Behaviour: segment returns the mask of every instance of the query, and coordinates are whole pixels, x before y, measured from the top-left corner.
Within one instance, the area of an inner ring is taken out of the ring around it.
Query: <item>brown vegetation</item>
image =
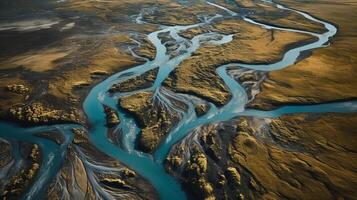
[[[224,105],[229,101],[230,97],[228,90],[222,81],[216,73],[216,67],[231,62],[258,63],[270,63],[280,59],[285,51],[297,44],[304,42],[314,40],[311,36],[303,34],[288,32],[267,30],[260,27],[241,20],[237,20],[231,19],[218,22],[214,25],[212,30],[226,34],[233,34],[233,41],[229,43],[217,46],[213,45],[203,45],[189,58],[184,61],[174,70],[165,84],[170,87],[175,91],[185,93],[193,93],[199,96],[207,99],[220,106]]]
[[[156,68],[154,69],[144,73],[141,75],[127,80],[113,85],[109,90],[109,92],[113,93],[118,92],[126,92],[135,91],[135,90],[147,88],[153,85],[154,82],[158,72],[158,68]]]
[[[355,98],[357,97],[357,91],[355,88],[357,81],[356,77],[357,71],[355,67],[357,60],[356,54],[357,50],[356,45],[350,45],[357,43],[357,35],[355,31],[357,27],[355,22],[357,18],[354,11],[357,7],[357,4],[346,1],[319,1],[299,3],[287,0],[281,2],[298,9],[306,11],[316,16],[334,23],[338,26],[338,33],[332,40],[331,46],[321,49],[315,50],[310,57],[305,59],[290,67],[277,71],[269,73],[269,77],[262,85],[262,91],[250,106],[265,109],[270,109],[283,104],[309,104]]]
[[[324,115],[310,114],[298,114],[272,119],[241,118],[217,124],[212,124],[198,130],[199,144],[192,141],[195,136],[176,145],[171,152],[166,163],[167,169],[183,182],[190,194],[195,196],[205,191],[201,188],[191,189],[195,187],[195,181],[190,181],[194,176],[181,170],[193,165],[198,151],[201,158],[206,157],[204,168],[207,174],[199,174],[199,177],[205,179],[212,184],[213,191],[212,195],[220,199],[275,199],[288,198],[309,199],[313,198],[334,199],[342,198],[347,199],[354,199],[356,195],[354,188],[357,179],[355,170],[356,166],[356,127],[357,114],[330,114]],[[216,159],[211,149],[213,143],[218,147],[214,151],[221,159]]]
[[[179,117],[176,113],[171,113],[163,106],[159,103],[153,99],[153,94],[146,92],[142,92],[130,96],[124,97],[119,100],[119,105],[124,109],[133,114],[139,125],[142,129],[139,138],[139,145],[142,150],[146,152],[150,152],[154,150],[159,144],[163,136],[165,136],[175,124],[178,121]]]
[[[34,144],[33,144],[30,151],[28,155],[27,154],[26,162],[28,162],[28,166],[25,166],[19,173],[14,176],[13,176],[0,195],[1,199],[6,199],[19,198],[31,184],[37,173],[40,167],[41,155],[40,150],[38,145]]]

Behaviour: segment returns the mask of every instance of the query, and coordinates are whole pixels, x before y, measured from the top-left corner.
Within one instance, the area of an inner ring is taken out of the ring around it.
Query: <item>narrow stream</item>
[[[269,1],[264,2],[272,3],[278,8],[298,13],[307,19],[324,25],[328,31],[322,34],[313,33],[299,30],[277,27],[257,22],[244,16],[240,16],[236,13],[222,6],[210,2],[206,3],[224,10],[229,15],[266,29],[270,29],[308,34],[317,37],[317,41],[294,48],[286,52],[281,60],[275,63],[262,65],[254,65],[239,63],[231,63],[217,67],[217,74],[222,78],[229,89],[232,97],[228,104],[220,108],[216,107],[212,104],[208,113],[201,117],[197,117],[194,111],[194,107],[200,100],[189,95],[177,94],[162,88],[161,84],[180,63],[189,57],[204,43],[219,45],[232,41],[232,35],[225,35],[218,33],[206,33],[198,35],[191,39],[180,37],[178,33],[188,29],[211,23],[215,19],[224,18],[219,14],[200,23],[188,26],[169,26],[149,34],[148,38],[156,48],[156,54],[155,59],[146,63],[115,74],[95,86],[90,92],[85,100],[83,105],[90,127],[88,131],[91,143],[99,150],[123,163],[147,179],[156,189],[161,199],[180,200],[186,199],[186,195],[177,181],[164,170],[163,163],[172,146],[178,142],[197,127],[214,122],[227,120],[239,116],[272,117],[278,117],[284,114],[307,112],[357,112],[357,101],[303,106],[286,106],[273,111],[245,110],[245,106],[248,101],[246,91],[227,73],[227,69],[238,68],[246,68],[263,71],[279,70],[295,63],[301,52],[323,47],[337,31],[333,25],[313,17],[308,14],[279,5]],[[142,74],[154,68],[160,68],[153,86],[143,90],[136,91],[152,91],[165,104],[171,104],[166,96],[180,99],[188,105],[188,111],[180,111],[182,119],[179,123],[167,136],[153,155],[144,153],[135,149],[135,141],[140,130],[131,116],[117,108],[117,99],[130,93],[121,93],[111,96],[107,91],[114,84]],[[8,130],[1,132],[0,137],[11,142],[24,141],[39,144],[42,150],[43,158],[40,170],[35,182],[22,199],[38,199],[43,196],[47,186],[60,169],[67,146],[73,139],[73,135],[69,129],[75,125],[64,125],[44,126],[32,128],[22,128],[17,125],[1,122],[0,130]],[[106,117],[103,108],[103,104],[117,110],[122,122],[117,128],[122,130],[123,134],[122,148],[110,142],[107,137]],[[34,133],[51,130],[59,130],[66,138],[65,144],[59,146],[50,140],[34,136]],[[180,47],[180,52],[177,56],[169,55],[167,49],[159,37],[159,33],[169,33],[171,37]],[[138,19],[137,23],[145,23]]]

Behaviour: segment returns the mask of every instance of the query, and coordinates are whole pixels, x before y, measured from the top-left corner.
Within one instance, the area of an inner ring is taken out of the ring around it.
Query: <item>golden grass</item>
[[[352,44],[357,44],[357,35],[355,31],[357,27],[356,21],[357,15],[354,11],[357,7],[357,3],[349,3],[346,1],[320,1],[305,3],[294,3],[291,1],[282,1],[294,7],[308,12],[314,15],[330,21],[338,26],[339,30],[338,34],[333,38],[331,46],[321,49],[315,50],[312,56],[294,65],[282,70],[269,73],[269,80],[262,85],[262,92],[256,98],[252,104],[252,106],[269,109],[278,104],[291,103],[318,103],[326,101],[332,101],[357,97],[357,91],[355,88],[357,84],[357,79],[355,78],[357,74],[356,66],[357,60],[357,46]]]
[[[297,33],[278,31],[270,31],[255,25],[250,24],[241,20],[226,20],[213,25],[213,30],[228,34],[234,34],[234,38],[232,42],[218,46],[210,45],[203,45],[196,51],[194,55],[182,62],[174,72],[170,79],[165,82],[176,91],[188,93],[194,93],[211,101],[219,105],[225,104],[229,99],[229,94],[223,82],[218,76],[215,71],[217,66],[230,62],[267,63],[275,61],[281,58],[282,54],[289,46],[299,42],[311,39],[311,36],[303,34]]]
[[[19,67],[20,66],[32,71],[38,72],[42,72],[50,70],[55,68],[56,66],[55,62],[60,59],[61,59],[70,54],[70,51],[66,51],[54,48],[49,48],[51,49],[46,49],[33,52],[25,53],[26,54],[16,56],[2,62],[0,65],[3,69],[7,69]]]
[[[16,77],[1,78],[0,85],[0,115],[4,115],[9,109],[12,105],[20,104],[24,102],[26,98],[27,94],[20,94],[9,91],[6,89],[8,85],[19,84],[21,84],[27,87],[30,87],[30,93],[33,88],[28,82],[22,79],[18,76],[14,76]]]
[[[230,9],[234,11],[239,12],[237,8],[241,8],[248,9],[253,12],[249,12],[248,17],[264,23],[271,24],[278,26],[292,28],[299,28],[303,30],[306,30],[314,32],[324,32],[325,30],[324,26],[319,23],[311,21],[306,20],[303,16],[294,12],[283,10],[278,8],[272,4],[261,1],[243,0],[235,1],[236,5],[232,3],[223,0],[219,0],[218,3],[225,6]]]
[[[286,150],[273,144],[265,144],[250,134],[242,133],[236,137],[230,150],[233,160],[241,165],[253,175],[261,186],[265,188],[266,192],[262,196],[263,199],[279,198],[309,199],[317,197],[321,199],[336,199],[340,198],[349,199],[354,199],[357,195],[354,187],[357,183],[357,175],[354,170],[357,166],[357,155],[354,151],[357,147],[356,133],[357,128],[356,123],[357,115],[353,114],[347,115],[334,115],[330,115],[320,116],[312,119],[305,115],[297,115],[287,116],[273,120],[271,126],[273,134],[277,135],[284,140],[294,144],[289,147],[299,146],[303,151]]]

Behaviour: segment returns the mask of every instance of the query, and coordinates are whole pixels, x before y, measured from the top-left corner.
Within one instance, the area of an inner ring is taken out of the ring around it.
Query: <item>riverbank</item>
[[[219,106],[225,105],[230,100],[230,95],[227,88],[218,76],[215,71],[217,67],[229,63],[273,63],[281,59],[284,52],[297,46],[304,44],[310,43],[316,39],[308,34],[276,30],[269,30],[254,24],[238,19],[229,19],[212,24],[212,28],[200,30],[188,30],[191,35],[196,33],[207,32],[219,32],[233,35],[233,40],[226,44],[218,46],[213,44],[202,45],[192,56],[183,62],[171,73],[169,78],[163,83],[171,89],[171,90],[182,93],[194,94],[211,102]]]
[[[278,71],[270,72],[267,78],[261,85],[261,91],[249,105],[251,107],[268,110],[278,107],[285,104],[312,104],[325,102],[340,101],[348,99],[355,99],[357,95],[355,87],[357,84],[355,77],[357,73],[355,69],[355,63],[357,63],[356,56],[357,49],[355,45],[350,45],[357,42],[357,35],[355,31],[357,28],[355,21],[357,17],[352,10],[357,9],[357,4],[346,1],[321,1],[298,3],[291,1],[279,1],[294,8],[308,12],[315,16],[325,19],[337,25],[339,30],[337,35],[332,40],[330,46],[322,49],[314,50],[309,57],[287,68]]]
[[[67,2],[34,3],[32,10],[26,10],[23,17],[18,17],[8,14],[0,23],[0,38],[5,42],[1,44],[0,57],[0,91],[2,95],[0,99],[0,119],[15,119],[26,125],[44,124],[53,119],[49,118],[38,122],[28,122],[9,115],[9,109],[25,109],[29,106],[40,104],[45,108],[54,112],[58,111],[62,115],[69,115],[74,113],[76,117],[56,120],[54,122],[64,121],[85,124],[86,118],[82,110],[82,104],[85,97],[92,87],[114,73],[141,64],[146,60],[132,56],[133,51],[140,56],[150,59],[156,54],[150,42],[145,39],[145,32],[156,29],[157,25],[139,25],[134,21],[126,21],[104,20],[100,14],[108,14],[112,11],[124,13],[129,17],[138,14],[137,10],[126,10],[125,6],[113,3],[110,9],[103,12],[99,5],[95,6],[90,2],[85,6],[80,2],[66,1]],[[27,87],[27,92],[17,92],[6,88],[17,85]],[[128,6],[137,6],[138,2],[128,2]],[[129,31],[136,31],[136,35],[129,35]],[[127,26],[128,30],[121,30],[123,25]],[[50,12],[44,12],[44,6]],[[43,116],[44,112],[36,114]],[[12,4],[6,5],[12,8]],[[142,7],[151,6],[146,4]]]
[[[293,114],[272,119],[271,118],[241,117],[230,121],[211,124],[203,127],[193,132],[181,142],[174,146],[166,162],[166,166],[177,178],[185,183],[187,190],[192,197],[210,195],[216,198],[258,199],[267,198],[297,198],[301,199],[319,197],[326,199],[342,198],[353,199],[356,195],[354,189],[356,174],[353,170],[356,166],[354,159],[357,155],[355,151],[356,147],[356,114]],[[197,180],[203,180],[213,189],[209,191],[198,185]],[[198,172],[191,171],[195,166],[199,168]]]

